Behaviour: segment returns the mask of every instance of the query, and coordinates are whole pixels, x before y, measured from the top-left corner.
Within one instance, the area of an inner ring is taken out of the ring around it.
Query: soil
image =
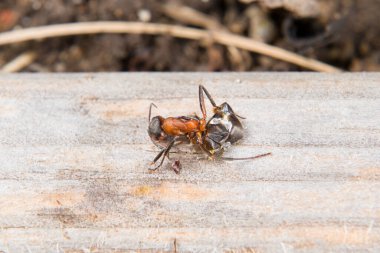
[[[380,0],[317,0],[318,14],[302,14],[286,5],[273,7],[261,2],[245,0],[178,0],[166,1],[144,0],[140,1],[129,0],[4,0],[0,2],[0,32],[20,28],[62,23],[105,20],[138,21],[195,26],[177,20],[166,13],[162,8],[164,4],[187,6],[206,15],[229,31],[254,38],[325,62],[349,71],[380,71],[380,27],[378,23],[378,13],[380,9]],[[168,36],[132,35],[93,35],[64,37],[16,44],[0,48],[0,67],[24,52],[29,51],[37,53],[35,61],[23,70],[27,72],[129,71],[265,71],[269,70],[286,71],[303,70],[297,66],[245,51],[228,48],[220,45],[175,38]]]

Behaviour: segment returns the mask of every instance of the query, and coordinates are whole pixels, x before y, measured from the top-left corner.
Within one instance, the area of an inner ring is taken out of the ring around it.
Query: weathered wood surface
[[[173,251],[175,238],[178,252],[244,251],[249,252],[380,252],[380,74],[349,74],[331,75],[311,73],[193,74],[167,74],[135,73],[137,74],[7,75],[0,76],[0,252],[75,252]],[[228,100],[238,114],[245,115],[246,138],[227,152],[228,156],[244,156],[273,152],[272,156],[252,161],[233,162],[197,160],[195,155],[179,153],[173,155],[181,158],[184,167],[180,175],[173,173],[167,164],[155,174],[147,173],[148,165],[157,152],[146,134],[148,104],[155,102],[161,115],[180,115],[198,111],[197,84],[205,85],[218,103]]]

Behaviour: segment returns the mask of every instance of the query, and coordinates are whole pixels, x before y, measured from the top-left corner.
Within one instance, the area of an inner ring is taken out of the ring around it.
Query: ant
[[[223,151],[231,145],[242,139],[243,135],[243,126],[238,118],[245,119],[234,112],[230,105],[226,102],[222,103],[221,105],[217,106],[215,102],[207,90],[200,84],[199,89],[205,93],[213,107],[214,114],[208,122],[206,126],[207,131],[203,131],[203,145],[200,147],[207,153],[209,157],[220,156]],[[205,101],[200,102],[201,104]]]
[[[187,116],[171,117],[165,118],[161,116],[156,116],[151,119],[151,114],[152,106],[157,107],[153,103],[150,105],[148,118],[149,122],[148,133],[153,143],[161,149],[159,153],[154,159],[152,163],[153,165],[162,157],[160,163],[154,168],[149,170],[156,170],[163,165],[165,157],[169,156],[170,149],[174,146],[185,142],[194,144],[198,146],[207,154],[210,159],[214,159],[216,156],[220,157],[223,152],[227,148],[238,141],[243,137],[243,127],[239,118],[245,119],[236,114],[228,103],[225,102],[218,106],[204,86],[199,85],[199,98],[200,108],[202,112],[202,119],[196,115],[192,116]],[[204,98],[205,93],[212,105],[214,114],[206,124],[206,110]],[[221,157],[223,160],[243,160],[254,159],[272,154],[266,153],[258,156],[242,158],[237,158]],[[172,166],[173,170],[178,174],[181,167],[180,161],[175,161]]]

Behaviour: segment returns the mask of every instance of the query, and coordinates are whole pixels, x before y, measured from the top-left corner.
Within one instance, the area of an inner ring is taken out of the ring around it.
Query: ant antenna
[[[221,159],[230,161],[239,160],[252,160],[263,157],[268,156],[273,154],[271,153],[263,153],[265,154],[256,155],[258,156],[249,157],[239,158],[225,157],[221,157]]]
[[[246,119],[246,118],[241,116],[237,114],[234,115],[241,119]]]
[[[152,107],[153,105],[156,109],[158,107],[153,103],[151,103],[149,109],[148,122],[152,121],[151,120],[151,113]]]

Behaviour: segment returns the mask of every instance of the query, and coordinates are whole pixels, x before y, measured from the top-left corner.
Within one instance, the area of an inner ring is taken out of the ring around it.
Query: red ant
[[[151,119],[151,112],[152,106],[156,106],[152,103],[149,109],[149,124],[148,133],[153,143],[161,149],[159,153],[154,159],[152,164],[155,164],[162,156],[161,163],[151,170],[155,170],[162,166],[165,157],[169,155],[170,149],[175,145],[185,142],[189,142],[199,146],[212,160],[216,156],[220,156],[226,148],[235,143],[243,137],[243,128],[239,118],[244,118],[234,113],[230,105],[225,102],[218,107],[207,90],[201,85],[199,85],[199,101],[202,114],[202,118],[196,116],[184,116],[163,118],[162,116],[156,116]],[[203,93],[205,93],[213,107],[214,114],[210,120],[206,123],[206,110]],[[241,160],[254,159],[272,154],[266,153],[258,156],[242,158],[236,158],[220,157],[226,160]],[[181,166],[179,161],[175,161],[172,167],[176,173],[179,173]]]

